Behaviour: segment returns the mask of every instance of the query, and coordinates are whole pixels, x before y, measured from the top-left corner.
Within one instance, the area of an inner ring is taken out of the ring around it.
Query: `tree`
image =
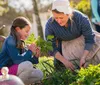
[[[15,9],[16,11],[16,12],[21,13],[25,16],[24,17],[28,18],[33,24],[32,13],[33,13],[32,6],[32,1],[30,0],[26,0],[26,2],[23,1],[25,0],[9,0],[9,6]],[[27,4],[28,2],[28,6]]]
[[[8,11],[7,2],[3,0],[0,0],[0,16],[4,15],[2,14],[5,13]]]
[[[1,17],[0,15],[0,27],[2,27],[2,29],[0,29],[0,35],[8,36],[10,27],[12,23],[12,22],[14,19],[15,18],[21,16],[27,17],[25,16],[27,15],[23,15],[26,13],[18,12],[17,13],[16,9],[9,6],[9,10],[6,14],[5,12]],[[5,26],[6,27],[3,26],[4,24]]]
[[[8,12],[8,3],[6,1],[2,0],[0,0],[0,16],[3,16],[4,13]],[[5,25],[0,25],[0,35],[4,35],[3,28],[5,28]],[[2,21],[1,20],[1,22],[2,22]]]
[[[43,32],[41,23],[39,13],[37,4],[36,0],[32,0],[33,2],[33,8],[35,16],[36,22],[37,24],[38,34],[42,39],[43,37]]]

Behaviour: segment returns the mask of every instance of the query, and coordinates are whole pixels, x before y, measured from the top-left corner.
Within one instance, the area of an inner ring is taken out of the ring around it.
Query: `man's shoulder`
[[[79,20],[79,21],[83,19],[87,18],[89,17],[85,14],[77,10],[74,10],[73,13],[73,19],[78,20]]]
[[[53,19],[53,17],[50,17],[47,22],[47,23],[51,23]]]

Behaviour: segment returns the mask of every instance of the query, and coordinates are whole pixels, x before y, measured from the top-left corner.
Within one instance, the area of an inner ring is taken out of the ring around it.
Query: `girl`
[[[9,74],[13,74],[18,76],[25,84],[26,85],[27,83],[27,85],[41,80],[43,76],[43,74],[40,70],[33,68],[33,64],[35,63],[36,64],[38,63],[38,59],[40,52],[40,51],[36,45],[34,44],[29,45],[27,50],[26,48],[25,50],[24,44],[24,40],[28,37],[30,29],[31,29],[31,25],[29,21],[26,18],[22,17],[17,17],[13,22],[11,27],[11,31],[9,36],[8,36],[4,42],[2,50],[0,54],[0,68],[4,67],[5,66],[9,68]],[[36,55],[33,55],[34,54]]]

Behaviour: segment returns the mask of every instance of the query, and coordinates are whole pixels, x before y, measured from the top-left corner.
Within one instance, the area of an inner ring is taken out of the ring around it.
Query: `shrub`
[[[40,59],[40,63],[36,66],[39,68],[43,71],[44,75],[43,82],[42,80],[43,85],[68,85],[74,81],[76,80],[76,76],[70,71],[65,69],[63,69],[59,71],[54,68],[53,62],[53,58],[51,57],[46,58],[48,57],[41,57]]]
[[[78,4],[77,2],[75,6],[75,3],[71,2],[71,6],[76,9],[87,15],[89,16],[87,17],[91,17],[91,10],[90,1],[88,0],[81,0]]]
[[[98,65],[94,65],[96,66],[91,65],[87,68],[84,69],[83,67],[78,73],[76,82],[74,82],[71,84],[69,85],[100,85],[100,64]]]
[[[100,64],[98,65],[91,65],[87,68],[82,68],[79,70],[77,70],[73,73],[70,71],[66,69],[63,69],[59,71],[56,70],[53,65],[53,58],[49,57],[48,58],[46,57],[41,57],[40,59],[40,63],[36,66],[39,68],[43,71],[44,74],[43,85],[100,85]]]

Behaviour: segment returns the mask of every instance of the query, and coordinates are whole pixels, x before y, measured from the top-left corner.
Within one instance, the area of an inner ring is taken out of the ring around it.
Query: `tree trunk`
[[[43,32],[41,22],[40,20],[38,8],[36,0],[32,0],[33,2],[33,8],[35,16],[37,27],[38,31],[38,35],[42,38],[43,38]]]

